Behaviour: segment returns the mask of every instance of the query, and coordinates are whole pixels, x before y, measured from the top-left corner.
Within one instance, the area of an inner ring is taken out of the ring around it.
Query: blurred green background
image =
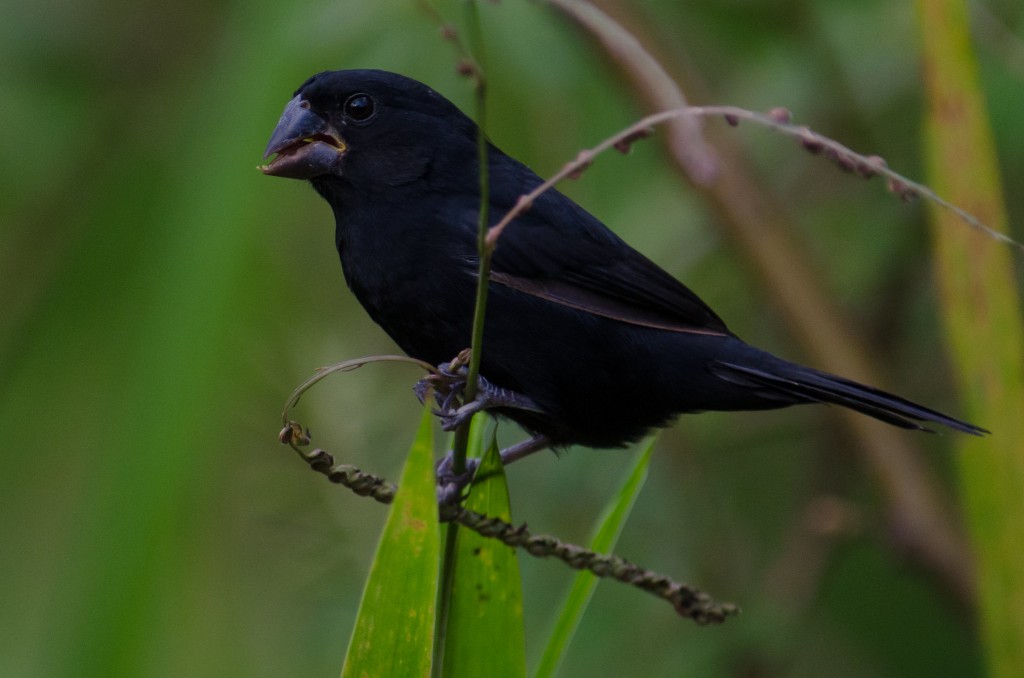
[[[473,95],[432,18],[415,2],[45,2],[0,8],[0,141],[9,157],[0,167],[0,431],[5,439],[0,479],[0,676],[330,676],[338,673],[385,508],[324,483],[276,441],[284,399],[316,366],[396,349],[343,287],[328,207],[306,185],[263,177],[255,168],[284,103],[308,74],[332,68],[381,67],[423,80],[469,111]],[[653,598],[614,584],[601,584],[562,674],[747,676],[978,676],[983,665],[968,606],[943,578],[907,558],[880,491],[845,427],[823,407],[686,417],[660,437],[650,475],[617,553],[743,606],[745,614],[718,628],[696,628]],[[921,87],[913,6],[880,0],[693,3],[647,0],[609,7],[687,82],[703,81],[696,102],[792,108],[797,120],[921,179]],[[783,211],[825,293],[839,305],[889,388],[955,415],[961,412],[941,337],[924,208],[896,201],[880,184],[852,179],[778,135],[743,125],[725,133],[747,150],[746,168]],[[549,6],[508,0],[482,4],[490,83],[489,134],[496,144],[545,175],[646,111],[592,41]],[[716,211],[679,178],[658,142],[639,143],[630,157],[609,155],[564,190],[705,298],[741,337],[794,359],[817,363],[779,317],[776,299],[719,229]],[[304,398],[299,417],[338,459],[395,478],[418,422],[413,369],[390,364],[332,378]],[[628,464],[624,452],[575,450],[559,458],[545,454],[510,469],[514,518],[569,541],[581,541]],[[975,40],[1006,187],[1024,184],[1024,6],[1008,0],[974,5]],[[572,580],[561,564],[522,559],[529,660],[536,661],[552,604]],[[898,434],[921,450],[942,481],[935,491],[955,515],[952,435]],[[1007,190],[1011,224],[1024,222],[1024,192]],[[450,0],[438,8],[457,23],[461,7]]]

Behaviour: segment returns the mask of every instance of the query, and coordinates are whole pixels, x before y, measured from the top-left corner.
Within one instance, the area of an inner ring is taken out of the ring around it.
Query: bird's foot
[[[439,461],[436,467],[437,497],[439,506],[453,505],[460,504],[464,496],[464,490],[471,482],[479,463],[478,459],[466,459],[466,467],[462,473],[456,475],[453,470],[453,453],[449,452],[446,456]]]
[[[457,361],[439,365],[437,374],[431,374],[415,384],[414,392],[420,401],[424,402],[432,393],[438,408],[434,413],[441,419],[443,431],[452,431],[460,427],[478,412],[501,407],[528,411],[541,412],[541,408],[532,398],[510,390],[496,386],[480,375],[477,381],[477,391],[475,399],[467,403],[461,403],[466,389],[468,372],[467,367]]]
[[[421,403],[425,404],[427,399],[432,395],[438,408],[435,412],[439,416],[458,409],[461,397],[464,392],[467,381],[467,371],[466,367],[469,357],[468,349],[462,353],[451,362],[441,363],[438,367],[436,373],[430,374],[416,383],[413,388],[415,394]]]

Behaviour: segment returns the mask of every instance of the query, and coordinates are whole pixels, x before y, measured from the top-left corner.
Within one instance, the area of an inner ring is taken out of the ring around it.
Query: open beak
[[[267,175],[298,179],[309,179],[326,174],[339,174],[341,160],[347,148],[346,144],[324,118],[310,109],[309,103],[297,95],[287,104],[266,148],[265,159],[276,154],[272,161],[258,168]]]

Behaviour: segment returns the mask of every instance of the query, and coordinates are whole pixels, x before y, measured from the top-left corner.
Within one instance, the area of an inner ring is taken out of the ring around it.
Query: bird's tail
[[[907,429],[931,430],[917,422],[935,422],[959,431],[975,435],[985,435],[989,431],[881,390],[830,374],[784,361],[778,360],[769,371],[762,369],[718,361],[713,364],[712,371],[722,378],[756,387],[788,396],[799,402],[833,403],[852,409],[890,424]]]

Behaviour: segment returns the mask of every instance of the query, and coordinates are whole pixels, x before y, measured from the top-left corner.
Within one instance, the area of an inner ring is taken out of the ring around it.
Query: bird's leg
[[[551,440],[543,435],[537,435],[529,439],[516,444],[502,450],[500,454],[503,466],[507,466],[515,461],[519,460],[536,452],[548,449],[551,445]]]
[[[467,379],[467,370],[463,365],[453,369],[452,363],[443,363],[438,368],[438,373],[421,380],[414,386],[414,391],[422,403],[432,391],[439,409],[436,413],[441,418],[443,430],[448,431],[454,430],[470,419],[474,413],[496,408],[508,408],[542,413],[540,406],[530,397],[492,384],[482,376],[478,377],[476,398],[468,403],[458,404],[465,390]]]
[[[447,504],[456,503],[461,496],[463,490],[471,481],[479,463],[479,459],[467,459],[465,472],[457,476],[452,473],[452,460],[453,456],[450,451],[444,458],[440,460],[436,468],[438,503],[443,506]],[[536,452],[546,449],[551,446],[551,442],[546,436],[538,435],[511,446],[501,451],[500,455],[503,467]]]

